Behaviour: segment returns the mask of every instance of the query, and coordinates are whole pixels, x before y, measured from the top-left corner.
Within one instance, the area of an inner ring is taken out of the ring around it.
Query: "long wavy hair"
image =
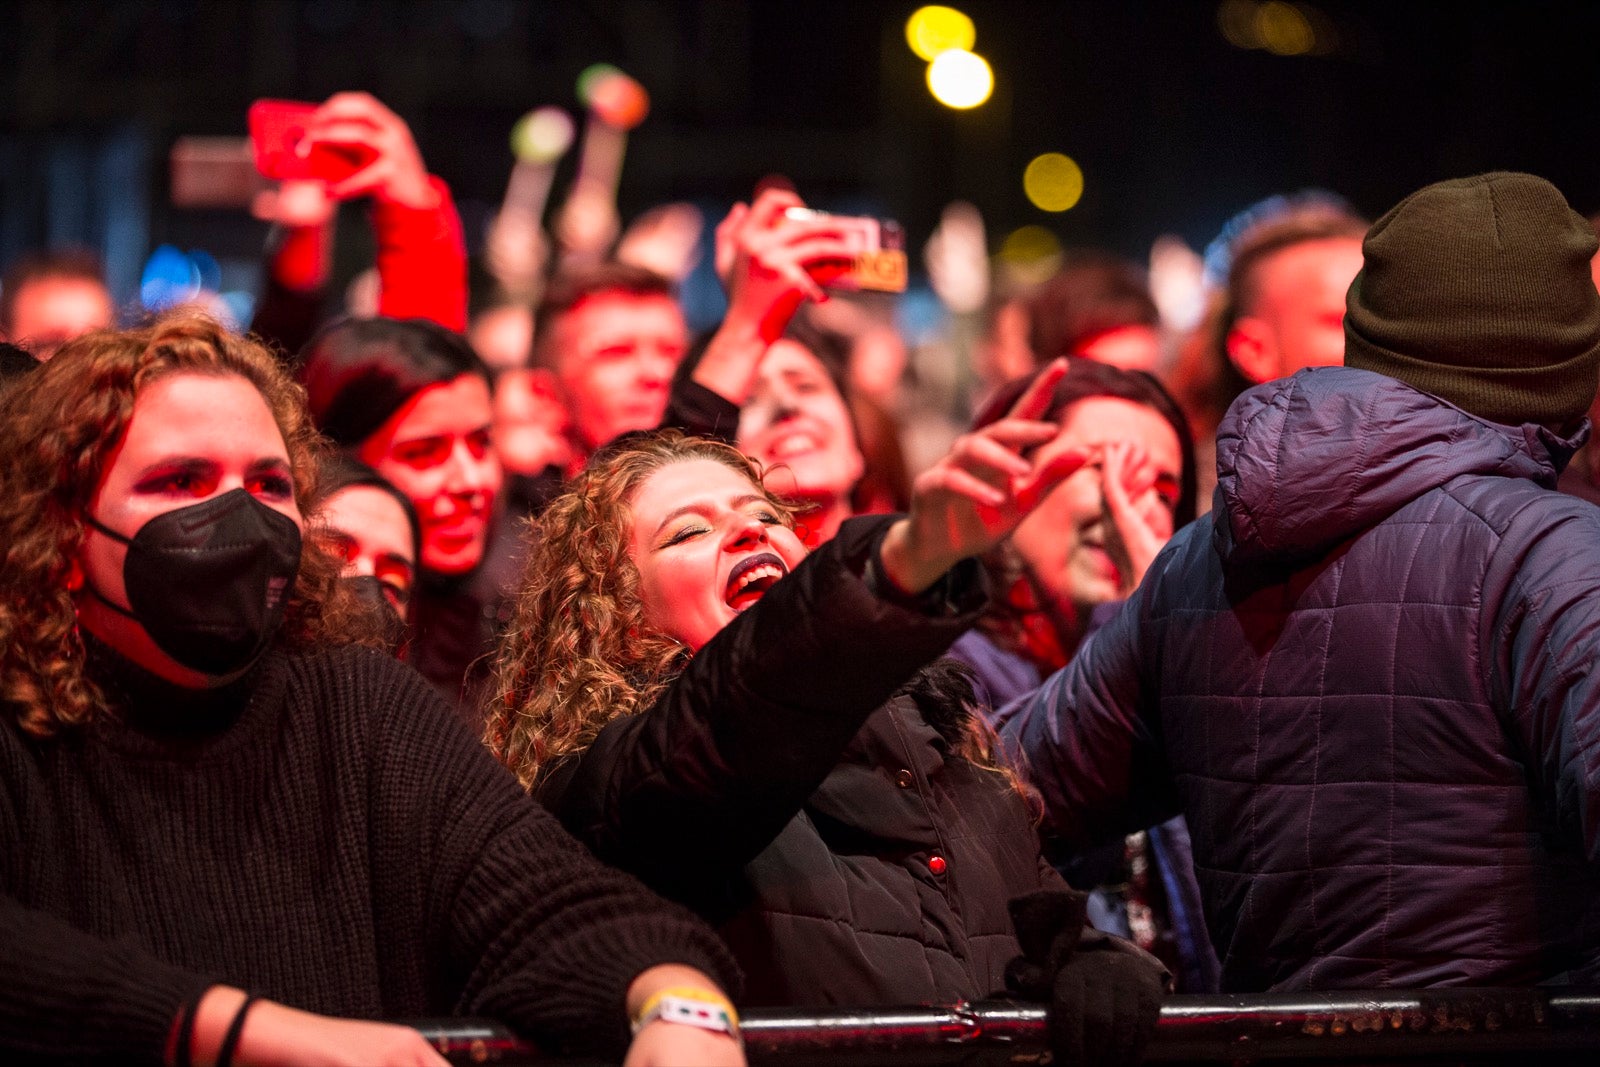
[[[646,622],[638,572],[629,555],[632,497],[654,472],[673,463],[701,459],[716,461],[745,477],[764,494],[786,524],[793,524],[791,509],[765,489],[759,466],[730,445],[669,430],[625,435],[595,453],[588,464],[530,526],[528,552],[511,622],[500,643],[485,733],[486,744],[528,787],[551,762],[584,750],[611,718],[646,710],[681,671],[689,653],[681,643],[656,631]]]
[[[318,438],[305,412],[303,395],[266,348],[196,313],[179,312],[134,329],[93,332],[62,347],[52,359],[13,383],[0,399],[0,541],[5,546],[0,575],[0,699],[24,731],[41,738],[92,721],[106,700],[85,672],[85,648],[79,634],[68,580],[84,540],[84,517],[107,464],[122,441],[140,391],[154,380],[180,373],[241,377],[253,385],[267,404],[287,446],[296,500],[303,515],[313,511],[316,498]],[[338,587],[339,564],[308,538],[279,639],[292,646],[373,641],[356,603]]]

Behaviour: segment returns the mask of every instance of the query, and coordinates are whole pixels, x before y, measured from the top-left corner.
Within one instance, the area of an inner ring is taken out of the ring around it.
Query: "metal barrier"
[[[1146,1062],[1231,1063],[1271,1062],[1420,1063],[1514,1063],[1538,1054],[1542,1067],[1558,1063],[1600,1064],[1600,990],[1541,989],[1392,991],[1169,997],[1162,1009],[1160,1024],[1145,1054]],[[1042,1005],[1003,1001],[984,1001],[942,1006],[866,1010],[756,1009],[744,1015],[743,1030],[750,1063],[787,1067],[849,1067],[856,1064],[1023,1064],[1048,1062],[1046,1010]],[[454,1064],[549,1062],[498,1025],[474,1020],[435,1020],[416,1024]]]

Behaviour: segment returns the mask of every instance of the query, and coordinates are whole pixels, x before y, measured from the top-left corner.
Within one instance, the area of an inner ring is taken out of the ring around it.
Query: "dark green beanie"
[[[1528,174],[1501,172],[1429,185],[1408,197],[1373,224],[1363,242],[1364,265],[1347,293],[1345,364],[1394,377],[1489,421],[1511,425],[1532,422],[1558,427],[1584,416],[1594,400],[1600,366],[1600,296],[1589,268],[1598,243],[1593,229],[1549,182]]]

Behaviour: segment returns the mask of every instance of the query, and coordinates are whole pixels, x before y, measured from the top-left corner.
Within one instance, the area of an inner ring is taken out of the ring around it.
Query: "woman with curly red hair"
[[[10,388],[0,403],[0,721],[0,1030],[0,1054],[29,1060],[278,1063],[336,1059],[391,1063],[443,1063],[415,1030],[360,1020],[465,1013],[501,1018],[544,1046],[619,1055],[628,1042],[623,1005],[637,1012],[662,990],[685,984],[716,992],[734,971],[711,933],[588,856],[496,766],[427,683],[384,653],[356,645],[364,612],[337,582],[338,565],[304,534],[315,493],[316,449],[300,393],[266,350],[201,318],[178,317],[76,340]],[[629,1062],[738,1061],[733,1037],[643,1018]]]
[[[1031,418],[1055,381],[1047,376],[1010,416],[960,440],[949,456],[919,477],[909,515],[854,518],[809,556],[787,507],[764,486],[758,466],[731,446],[669,432],[620,439],[600,451],[538,519],[522,594],[502,648],[487,735],[490,746],[599,857],[631,871],[716,924],[746,972],[748,1002],[755,1005],[900,1004],[982,997],[1000,990],[1019,947],[1006,902],[1059,884],[1041,858],[1035,826],[1012,780],[989,760],[965,679],[933,661],[976,617],[986,598],[976,556],[1005,536],[1049,488],[1084,461],[1071,453],[1025,459],[1056,430]],[[1153,1023],[1161,968],[1133,949],[1099,980],[1123,995],[1121,1036],[1135,1040]],[[1060,1011],[1077,1020],[1081,1004]]]

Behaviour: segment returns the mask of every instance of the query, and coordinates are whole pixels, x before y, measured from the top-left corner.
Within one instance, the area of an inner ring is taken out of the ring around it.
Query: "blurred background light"
[[[1023,177],[1024,190],[1030,202],[1043,211],[1052,212],[1063,212],[1077,204],[1083,193],[1084,181],[1081,169],[1070,157],[1060,153],[1046,153],[1036,157],[1028,164]]]
[[[1224,39],[1239,49],[1252,49],[1261,47],[1261,41],[1256,29],[1255,17],[1258,5],[1255,0],[1223,0],[1217,11],[1218,27]]]
[[[1047,228],[1037,225],[1026,225],[1013,231],[1004,238],[997,253],[998,267],[1004,284],[1039,285],[1054,273],[1062,259],[1062,246],[1058,237]]]
[[[933,95],[941,104],[956,109],[968,109],[981,105],[991,96],[994,82],[992,70],[983,58],[969,51],[952,49],[939,54],[928,66],[927,83]]]
[[[196,297],[201,290],[202,280],[201,271],[188,255],[172,245],[164,244],[157,247],[147,260],[140,282],[140,302],[147,311],[156,312],[186,303]]]
[[[542,107],[527,114],[513,126],[511,137],[512,150],[519,160],[534,163],[550,162],[562,156],[571,145],[575,134],[574,122],[565,111],[557,107]]]
[[[615,76],[624,76],[619,69],[609,63],[596,63],[585,68],[578,76],[575,92],[578,100],[587,107],[593,103],[595,91],[601,82]]]
[[[1217,23],[1220,34],[1231,44],[1239,49],[1261,49],[1280,56],[1294,56],[1311,54],[1328,55],[1338,52],[1338,33],[1332,21],[1319,9],[1307,3],[1283,0],[1222,0],[1217,9]]]
[[[1315,45],[1315,37],[1309,20],[1295,5],[1279,0],[1269,0],[1257,9],[1254,19],[1257,34],[1266,49],[1276,55],[1284,56],[1301,55],[1311,52]]]
[[[946,6],[931,5],[920,8],[911,15],[906,24],[906,37],[911,50],[924,61],[931,62],[944,52],[952,50],[970,51],[976,40],[975,26],[970,18],[962,12]]]

